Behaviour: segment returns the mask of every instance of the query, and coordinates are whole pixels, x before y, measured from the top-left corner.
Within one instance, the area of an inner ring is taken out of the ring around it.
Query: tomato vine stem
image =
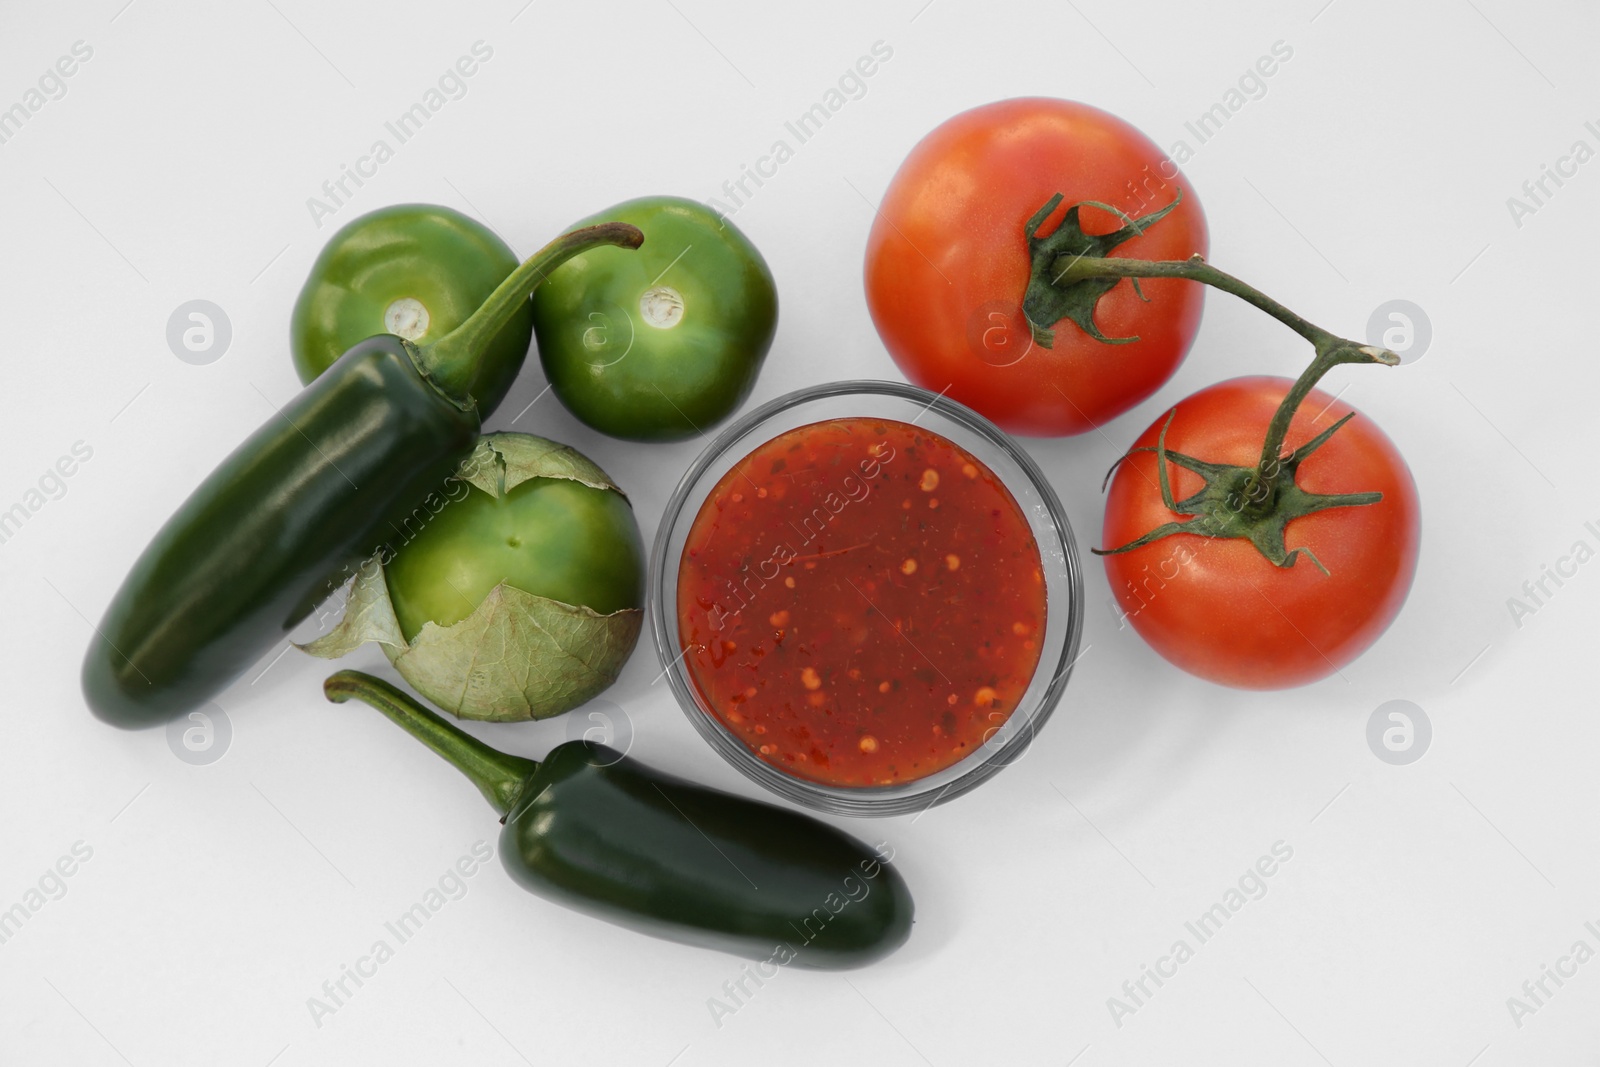
[[[1022,308],[1038,341],[1049,348],[1055,324],[1065,317],[1094,339],[1110,344],[1130,343],[1138,337],[1108,338],[1093,319],[1096,305],[1123,277],[1130,280],[1141,299],[1147,299],[1137,285],[1140,278],[1172,278],[1197,282],[1231,294],[1278,320],[1312,345],[1315,357],[1289,389],[1270,420],[1257,462],[1249,468],[1211,463],[1166,450],[1165,437],[1176,409],[1168,416],[1155,448],[1133,450],[1157,452],[1163,500],[1169,509],[1192,518],[1166,523],[1119,548],[1095,551],[1099,554],[1123,553],[1169,535],[1186,532],[1211,538],[1248,538],[1273,564],[1288,568],[1302,552],[1327,573],[1310,548],[1287,549],[1283,531],[1291,519],[1328,508],[1369,505],[1382,499],[1379,493],[1315,494],[1304,491],[1294,481],[1299,464],[1344,424],[1350,414],[1297,450],[1284,454],[1284,445],[1293,416],[1318,382],[1337,365],[1360,363],[1398,365],[1399,356],[1387,349],[1342,338],[1312,323],[1248,283],[1207,263],[1198,253],[1185,260],[1144,260],[1106,255],[1119,244],[1141,234],[1178,206],[1182,193],[1171,203],[1136,220],[1110,205],[1088,201],[1069,207],[1057,228],[1044,238],[1037,232],[1063,199],[1058,193],[1023,225],[1033,264]],[[1173,498],[1167,473],[1168,461],[1200,475],[1206,487],[1181,502]],[[1088,234],[1081,225],[1080,212],[1086,206],[1114,213],[1124,224],[1109,234]]]
[[[1198,282],[1231,294],[1251,304],[1286,325],[1313,345],[1318,347],[1338,340],[1334,335],[1310,322],[1249,284],[1215,267],[1197,254],[1186,260],[1152,261],[1118,257],[1077,256],[1061,254],[1052,263],[1052,285],[1064,287],[1089,278],[1179,278]]]
[[[1177,278],[1199,282],[1238,297],[1289,327],[1314,346],[1315,356],[1275,412],[1262,447],[1255,478],[1245,487],[1248,493],[1259,488],[1261,474],[1279,457],[1293,414],[1316,384],[1335,366],[1351,363],[1376,363],[1393,366],[1399,364],[1399,356],[1386,349],[1345,340],[1312,323],[1244,281],[1209,264],[1199,254],[1182,261],[1149,261],[1118,257],[1058,256],[1054,263],[1053,284],[1068,286],[1082,280],[1110,278]]]

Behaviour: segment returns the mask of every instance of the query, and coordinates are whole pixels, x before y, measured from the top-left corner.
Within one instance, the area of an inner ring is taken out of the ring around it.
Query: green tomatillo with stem
[[[503,818],[498,850],[504,867],[523,888],[575,910],[655,936],[788,966],[843,968],[864,965],[897,949],[910,935],[915,907],[908,888],[884,852],[802,813],[705,788],[653,770],[610,747],[587,740],[567,741],[538,762],[496,751],[420,705],[391,685],[359,672],[343,671],[328,678],[323,688],[330,701],[359,700],[375,708],[460,770]]]
[[[700,203],[676,197],[649,197],[621,203],[580,223],[623,222],[638,226],[648,242],[638,255],[622,256],[600,248],[568,260],[536,292],[531,306],[540,359],[555,395],[582,422],[610,436],[639,441],[679,440],[701,434],[730,415],[750,395],[775,334],[779,303],[772,275],[759,251],[733,223]]]
[[[123,726],[157,725],[214,697],[280,641],[416,513],[475,445],[481,425],[475,396],[485,354],[537,285],[566,258],[599,244],[636,248],[644,239],[636,227],[615,222],[570,232],[551,242],[508,275],[465,321],[425,347],[384,333],[356,344],[221,462],[147,545],[107,608],[85,657],[81,680],[89,708],[102,719]]]
[[[508,245],[484,225],[449,207],[427,204],[403,204],[381,208],[351,221],[331,237],[313,264],[296,300],[290,326],[291,355],[302,383],[309,384],[357,342],[380,333],[393,335],[425,347],[459,327],[518,266],[518,258]],[[533,310],[524,302],[484,348],[469,388],[483,419],[498,407],[518,374],[531,344]]]

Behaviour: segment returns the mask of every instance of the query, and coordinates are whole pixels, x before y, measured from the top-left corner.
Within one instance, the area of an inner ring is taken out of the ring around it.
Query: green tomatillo
[[[355,579],[342,621],[333,631],[302,648],[324,658],[341,656],[369,640],[378,643],[404,678],[436,705],[463,718],[504,721],[544,718],[567,711],[596,696],[614,681],[635,645],[642,625],[644,549],[630,503],[604,471],[570,447],[524,433],[486,434],[453,476],[403,523],[393,551],[371,558]]]
[[[376,334],[394,334],[422,347],[445,335],[465,320],[518,265],[518,257],[498,236],[476,221],[452,209],[438,205],[408,204],[386,207],[357,218],[334,234],[315,261],[296,301],[291,322],[291,353],[301,382],[308,385],[354,344]],[[524,304],[487,345],[469,389],[484,418],[505,398],[526,357],[532,334],[532,310]]]
[[[761,254],[737,227],[701,203],[674,197],[649,197],[626,202],[595,215],[591,221],[620,221],[637,226],[647,237],[642,250],[618,256],[598,249],[566,261],[536,292],[531,306],[541,362],[556,395],[583,423],[612,436],[640,441],[678,440],[703,432],[735,411],[751,392],[776,331],[778,304],[774,280]]]

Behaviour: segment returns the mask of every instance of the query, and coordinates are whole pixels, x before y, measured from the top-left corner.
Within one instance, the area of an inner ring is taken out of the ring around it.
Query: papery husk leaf
[[[319,658],[336,659],[369,642],[379,644],[398,671],[418,692],[440,708],[461,718],[500,722],[547,718],[587,702],[614,682],[638,640],[643,621],[642,609],[624,609],[608,615],[525,592],[502,582],[466,617],[445,628],[427,621],[413,641],[406,642],[391,602],[383,567],[375,556],[364,564],[351,586],[342,619],[332,631],[298,648]],[[531,478],[568,479],[601,490],[622,491],[599,466],[569,446],[527,433],[485,434],[456,471],[459,478],[497,498]]]
[[[497,498],[525,481],[538,477],[573,480],[597,489],[614,491],[626,496],[601,468],[581,453],[567,445],[530,434],[504,432],[484,435],[458,469],[458,475],[472,485]]]
[[[383,645],[395,667],[416,690],[444,710],[462,718],[501,722],[548,718],[587,702],[613,684],[638,640],[643,624],[642,609],[625,609],[608,615],[524,592],[502,582],[467,617],[445,628],[428,621],[408,648],[402,650]]]
[[[373,558],[363,564],[352,584],[340,622],[332,631],[310,642],[296,645],[304,652],[325,659],[340,658],[366,643],[375,642],[387,649],[402,651],[407,647],[391,602],[382,566]]]

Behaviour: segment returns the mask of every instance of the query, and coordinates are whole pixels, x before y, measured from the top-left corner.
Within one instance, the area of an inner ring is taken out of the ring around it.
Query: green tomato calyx
[[[1059,225],[1046,237],[1038,237],[1039,230],[1065,198],[1058,192],[1027,220],[1024,229],[1031,255],[1030,277],[1022,306],[1035,341],[1044,348],[1053,348],[1054,325],[1067,318],[1095,340],[1109,344],[1125,344],[1139,340],[1135,337],[1110,338],[1103,334],[1093,318],[1098,301],[1119,284],[1119,276],[1074,271],[1077,262],[1087,258],[1098,262],[1119,245],[1141,233],[1175,209],[1182,200],[1181,188],[1171,203],[1137,220],[1111,205],[1097,201],[1085,201],[1069,207]],[[1092,207],[1113,214],[1124,222],[1120,228],[1107,234],[1086,234],[1080,216],[1083,207]],[[1132,283],[1141,299],[1145,299],[1135,276]]]
[[[1392,366],[1399,361],[1392,351],[1338,341],[1322,351],[1289,390],[1271,419],[1260,459],[1253,467],[1212,463],[1166,449],[1166,437],[1178,409],[1170,410],[1153,447],[1135,448],[1118,460],[1106,477],[1103,490],[1118,466],[1136,452],[1154,452],[1157,457],[1159,486],[1163,502],[1170,511],[1189,518],[1166,522],[1125,544],[1111,549],[1090,549],[1097,555],[1121,554],[1176,534],[1191,534],[1213,539],[1239,538],[1250,541],[1270,564],[1284,568],[1292,567],[1299,555],[1305,555],[1325,576],[1330,573],[1309,546],[1286,547],[1285,528],[1294,519],[1331,508],[1372,505],[1382,500],[1381,492],[1313,493],[1301,488],[1296,479],[1300,466],[1356,414],[1353,410],[1298,448],[1284,449],[1286,434],[1295,412],[1317,382],[1331,367],[1344,363],[1378,363]],[[1180,501],[1174,498],[1167,464],[1173,463],[1202,477],[1203,488]]]
[[[1191,518],[1167,522],[1117,549],[1090,549],[1097,555],[1121,554],[1174,534],[1185,533],[1214,539],[1239,538],[1249,540],[1268,561],[1279,567],[1289,568],[1302,553],[1325,575],[1329,573],[1310,547],[1286,548],[1285,527],[1295,518],[1331,508],[1373,504],[1382,499],[1382,493],[1318,494],[1304,490],[1295,482],[1298,466],[1356,414],[1352,411],[1303,446],[1274,461],[1267,470],[1209,463],[1165,448],[1166,433],[1177,411],[1173,408],[1162,427],[1156,447],[1132,450],[1157,453],[1160,490],[1167,509]],[[1168,469],[1169,462],[1200,475],[1206,483],[1201,490],[1179,502],[1173,496]]]

